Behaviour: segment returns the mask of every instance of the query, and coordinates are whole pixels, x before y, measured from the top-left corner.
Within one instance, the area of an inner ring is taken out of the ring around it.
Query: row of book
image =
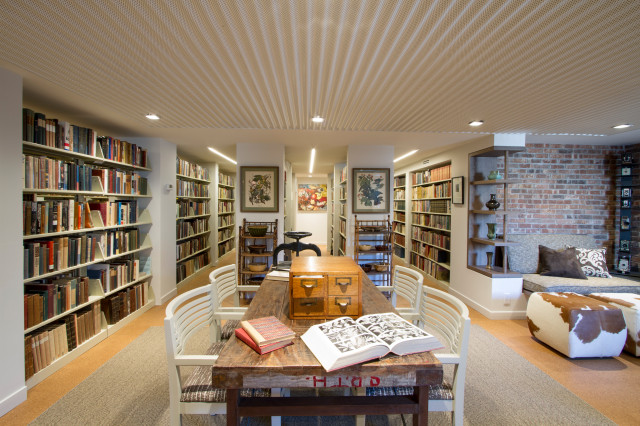
[[[139,278],[139,259],[122,259],[124,260],[114,261],[107,263],[100,263],[87,266],[87,277],[98,280],[104,292],[108,293],[136,280]]]
[[[404,234],[405,230],[406,230],[406,226],[404,223],[398,222],[393,222],[392,228],[393,230],[393,232],[397,233]]]
[[[231,251],[234,247],[234,242],[232,239],[228,240],[218,244],[218,255],[219,257]]]
[[[146,178],[135,172],[123,171],[112,169],[102,168],[104,169],[95,169],[91,172],[93,176],[97,176],[100,180],[104,191],[110,194],[145,195],[148,195],[148,187],[147,178]]]
[[[208,231],[209,227],[208,220],[205,218],[199,218],[194,220],[188,221],[180,221],[176,223],[176,234],[177,240]]]
[[[25,349],[25,375],[27,379],[48,366],[54,361],[71,351],[101,331],[100,305],[95,303],[90,306],[67,316],[63,320],[50,324],[35,332],[26,335],[24,339]]]
[[[406,177],[407,176],[403,175],[394,178],[394,188],[404,187],[406,184]]]
[[[137,310],[148,304],[148,283],[144,282],[130,287],[113,295],[101,300],[101,309],[105,316],[107,324],[111,325],[115,324]]]
[[[232,201],[219,201],[218,204],[218,213],[230,213],[234,212],[234,202]]]
[[[176,195],[184,197],[209,197],[209,185],[207,184],[197,183],[192,181],[188,181],[178,180],[176,183]]]
[[[71,277],[61,278],[51,281],[39,283],[28,283],[24,285],[24,326],[25,330],[89,301],[89,279],[86,275],[79,277]]]
[[[209,180],[209,170],[199,165],[177,157],[176,160],[176,173],[180,175],[186,176],[197,179],[204,180]]]
[[[234,220],[233,216],[229,215],[224,215],[226,216],[219,216],[218,219],[218,227],[226,227],[234,224]]]
[[[24,277],[29,278],[84,264],[95,260],[96,248],[99,237],[91,235],[82,235],[75,237],[61,237],[44,240],[30,241],[25,242],[24,247]]]
[[[234,189],[230,188],[220,187],[218,189],[218,197],[222,199],[234,199]]]
[[[104,256],[107,257],[118,255],[140,248],[139,233],[139,229],[135,228],[134,229],[120,230],[110,230],[100,235],[100,241]]]
[[[275,317],[269,316],[240,322],[241,327],[234,330],[237,338],[245,343],[258,353],[262,355],[284,347],[291,345],[296,333]]]
[[[200,215],[209,214],[210,212],[209,203],[202,201],[203,202],[188,200],[178,200],[176,203],[176,218],[181,218]]]
[[[402,246],[406,245],[405,244],[405,236],[402,234],[394,234],[393,240],[395,244]]]
[[[221,241],[226,240],[232,237],[233,235],[233,229],[231,228],[225,228],[227,229],[222,229],[218,231],[218,241]]]
[[[412,213],[412,223],[416,225],[424,226],[446,230],[451,230],[451,217],[443,215],[433,215],[421,213]]]
[[[399,210],[403,211],[405,210],[406,202],[405,200],[394,200],[393,205],[393,209],[395,210]]]
[[[406,217],[405,213],[399,212],[395,211],[397,212],[394,212],[394,221],[404,222],[406,221]]]
[[[431,260],[444,264],[450,264],[450,252],[443,250],[437,248],[417,241],[412,241],[412,251]]]
[[[406,197],[405,189],[394,189],[394,200],[404,200]]]
[[[218,180],[219,184],[229,186],[235,186],[234,182],[234,178],[232,176],[223,174],[224,173],[219,173],[218,176]]]
[[[433,245],[449,250],[450,248],[450,236],[444,234],[423,229],[416,226],[412,226],[412,237],[414,240],[418,240],[428,244]]]
[[[440,198],[451,197],[452,193],[452,186],[451,181],[437,184],[421,187],[422,186],[412,187],[412,198],[415,199],[436,198]]]
[[[92,226],[90,210],[90,203],[86,202],[77,201],[73,199],[51,199],[40,201],[23,200],[23,235],[32,235],[91,228]]]
[[[431,260],[418,255],[418,254],[411,252],[410,255],[410,263],[420,269],[426,273],[439,280],[445,281],[449,281],[450,271],[444,267],[441,266],[434,261]]]
[[[145,168],[147,167],[147,150],[140,147],[135,144],[108,136],[102,136],[97,138],[97,141],[101,147],[104,158],[109,160],[123,163]]]
[[[138,204],[136,200],[118,200],[114,201],[94,202],[89,203],[90,210],[99,212],[104,226],[112,226],[134,224],[138,222],[139,215]]]
[[[451,165],[447,165],[428,170],[412,173],[412,184],[416,185],[450,179],[451,177]]]
[[[96,156],[96,132],[92,129],[78,126],[53,118],[47,118],[45,114],[40,112],[36,112],[28,108],[23,108],[23,140],[29,142],[35,143],[46,146],[93,156]]]
[[[23,155],[24,189],[31,189],[63,190],[76,191],[92,191],[92,176],[94,167],[86,164],[78,164],[75,162],[55,159],[47,157],[28,155]]]
[[[412,211],[417,212],[442,213],[445,214],[451,214],[451,200],[422,200],[418,201],[412,201]]]
[[[178,264],[176,268],[176,276],[177,282],[180,282],[200,269],[210,263],[210,256],[209,251],[205,251],[205,252]]]
[[[206,235],[185,241],[176,245],[176,258],[178,261],[192,254],[204,249],[208,247],[208,239]]]

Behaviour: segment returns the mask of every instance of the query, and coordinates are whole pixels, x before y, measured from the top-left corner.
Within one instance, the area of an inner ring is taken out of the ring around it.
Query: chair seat
[[[221,340],[228,340],[234,333],[235,329],[239,328],[240,326],[240,321],[238,320],[227,320],[221,331]]]
[[[182,389],[181,402],[203,402],[208,403],[221,402],[225,402],[226,398],[226,389],[212,387],[212,379],[211,366],[198,366],[194,370],[185,381]],[[253,396],[260,397],[267,397],[271,395],[270,389],[242,389],[240,393],[241,397],[249,397]],[[225,342],[217,342],[210,346],[206,352],[206,355],[218,355],[224,346]]]
[[[413,395],[413,387],[366,387],[366,396],[400,396]],[[448,382],[444,380],[442,384],[434,385],[429,386],[429,400],[453,400],[452,385]]]

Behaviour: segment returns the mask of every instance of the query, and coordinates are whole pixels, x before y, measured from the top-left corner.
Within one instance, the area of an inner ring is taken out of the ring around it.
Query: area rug
[[[471,329],[466,383],[464,425],[605,425],[614,423],[480,327],[472,325]],[[169,424],[169,407],[168,379],[163,328],[151,327],[36,419],[33,425],[164,425]],[[282,425],[355,425],[354,416],[337,417],[283,417]],[[402,425],[411,423],[411,416],[367,416],[366,425]],[[195,416],[183,416],[183,425],[226,425],[225,416]],[[429,425],[451,425],[450,413],[429,413]],[[268,418],[243,419],[243,425],[270,425]]]

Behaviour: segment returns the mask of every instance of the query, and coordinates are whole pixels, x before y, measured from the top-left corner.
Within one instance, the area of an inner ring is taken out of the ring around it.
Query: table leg
[[[418,413],[413,415],[413,426],[427,426],[428,424],[428,386],[415,386],[414,389],[414,396],[417,401],[419,406]]]
[[[240,426],[240,416],[238,415],[239,409],[239,389],[230,389],[230,388],[226,390],[227,424],[229,426]]]

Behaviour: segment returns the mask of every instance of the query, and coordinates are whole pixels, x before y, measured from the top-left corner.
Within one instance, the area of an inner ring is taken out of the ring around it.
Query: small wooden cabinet
[[[343,257],[295,257],[292,262],[289,283],[289,294],[290,302],[289,315],[291,319],[328,319],[346,316],[357,318],[362,315],[362,270],[351,258]]]

